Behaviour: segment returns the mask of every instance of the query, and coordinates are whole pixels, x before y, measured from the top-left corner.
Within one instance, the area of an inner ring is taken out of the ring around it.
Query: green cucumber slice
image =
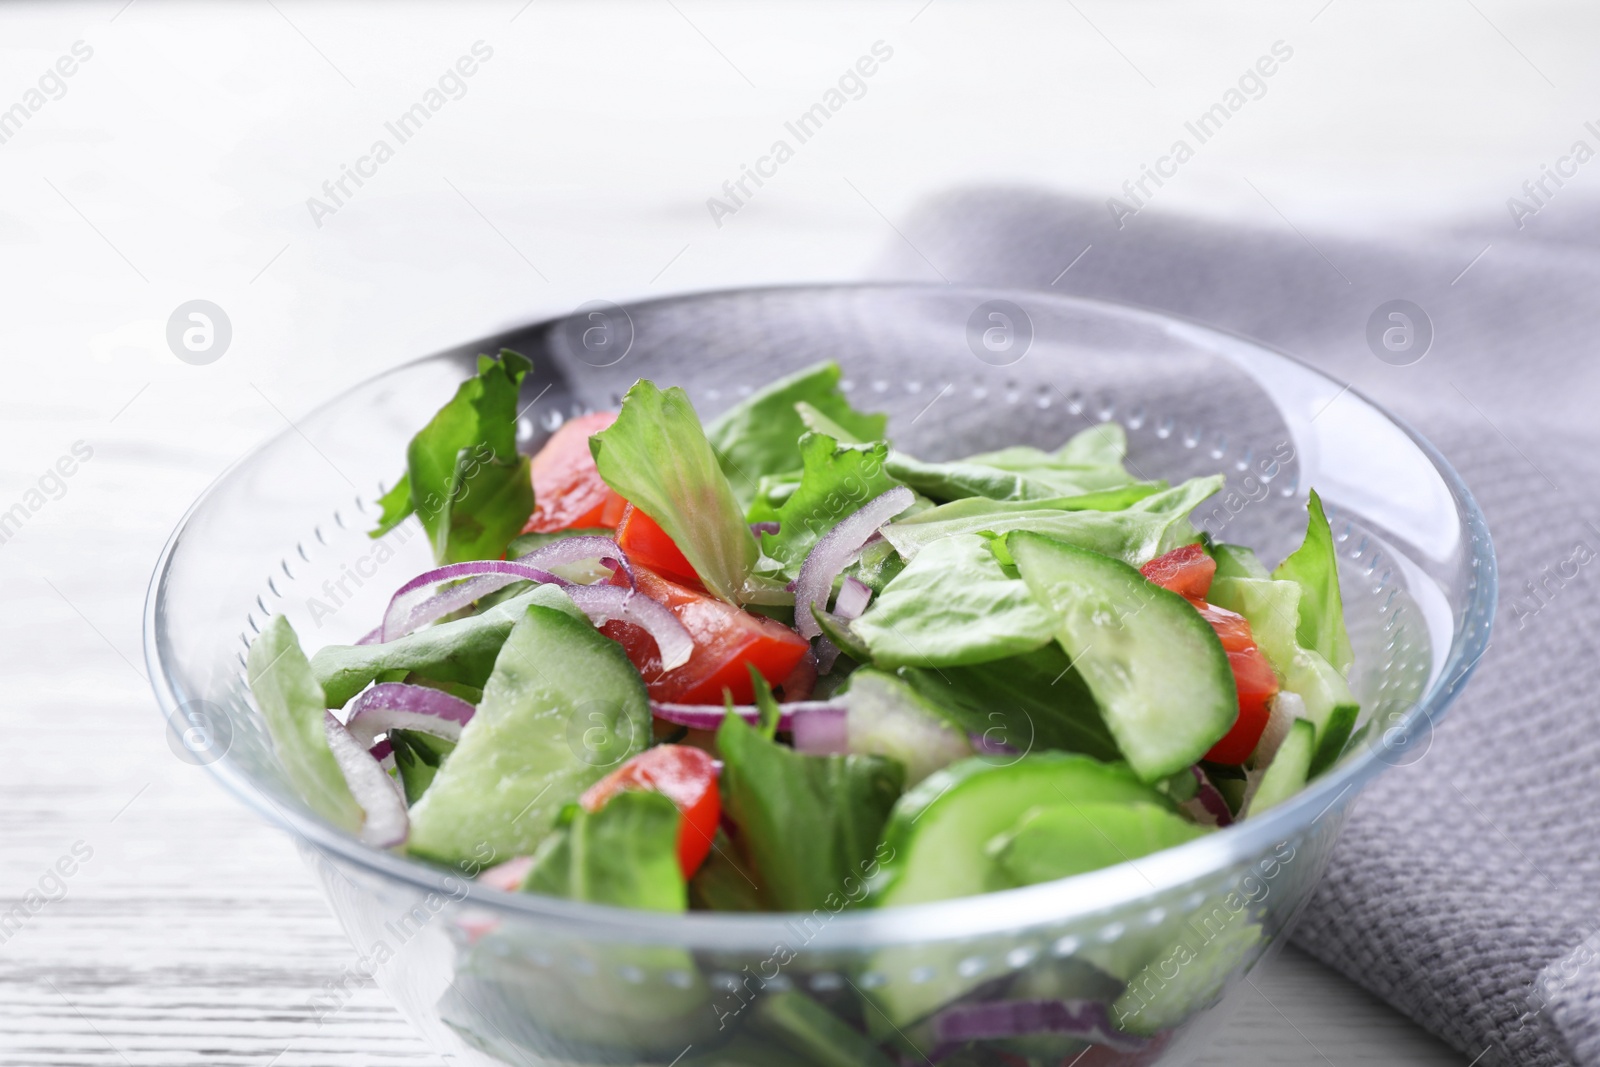
[[[986,860],[985,849],[995,836],[1009,830],[1032,808],[1075,803],[1148,803],[1171,810],[1169,802],[1158,792],[1142,783],[1127,767],[1065,752],[1042,752],[1018,758],[1014,763],[999,765],[984,757],[968,758],[935,773],[902,796],[893,809],[884,832],[883,862],[870,883],[867,906],[887,907],[974,895],[1013,884],[1007,878],[995,885],[996,868]]]
[[[1024,886],[1059,879],[1137,859],[1163,849],[1186,843],[1206,834],[1202,828],[1163,807],[1139,803],[1060,803],[1030,811],[1011,829],[992,839],[986,850],[1013,885]]]
[[[1253,817],[1298,793],[1307,784],[1316,748],[1316,726],[1304,719],[1297,719],[1267,769],[1250,803],[1247,817]]]
[[[528,855],[552,832],[556,814],[566,803],[650,741],[651,718],[645,686],[619,644],[600,634],[586,618],[580,621],[561,608],[528,604],[502,646],[474,718],[463,728],[460,740],[412,811],[408,851],[450,865]]]
[[[1129,564],[1033,533],[1017,532],[1007,536],[1007,547],[1034,598],[1051,609],[1060,621],[1055,637],[1096,699],[1106,723],[1126,761],[1144,781],[1155,781],[1196,762],[1231,728],[1238,714],[1237,692],[1228,659],[1213,629],[1183,597],[1152,584]]]

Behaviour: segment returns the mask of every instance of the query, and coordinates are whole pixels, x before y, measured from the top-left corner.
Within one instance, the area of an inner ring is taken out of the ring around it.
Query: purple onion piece
[[[1146,1044],[1145,1040],[1122,1032],[1113,1023],[1107,1006],[1100,1001],[1043,999],[999,1001],[957,1005],[943,1010],[932,1020],[934,1033],[941,1043],[959,1044],[971,1041],[1002,1039],[1041,1034],[1065,1035],[1123,1052],[1137,1051]]]
[[[365,814],[359,837],[365,843],[381,848],[393,847],[404,843],[409,833],[409,820],[405,800],[399,786],[372,755],[331,713],[325,713],[325,731],[330,750],[352,795]]]
[[[1218,827],[1228,827],[1235,819],[1224,797],[1200,767],[1190,767],[1197,780],[1197,792],[1193,800],[1204,812],[1214,818]]]
[[[777,535],[780,531],[781,523],[774,521],[763,521],[749,524],[753,536],[759,540],[762,534]]]
[[[870,587],[855,577],[846,577],[843,581],[840,591],[835,599],[834,614],[845,620],[854,620],[864,612],[872,595]]]
[[[794,749],[803,753],[817,755],[842,755],[848,753],[847,713],[841,709],[837,711],[815,711],[793,716],[792,729]]]
[[[688,661],[694,650],[693,639],[674,613],[664,605],[631,589],[606,585],[566,585],[565,591],[575,604],[589,616],[596,626],[612,620],[624,621],[640,627],[648,632],[657,644],[663,670],[672,670]]]
[[[796,629],[803,636],[811,639],[820,635],[820,628],[811,614],[811,606],[816,603],[825,611],[834,580],[881,526],[914,503],[915,497],[911,490],[898,485],[875,498],[841,521],[813,547],[803,563],[795,585],[795,609]]]
[[[651,701],[651,708],[654,716],[664,721],[696,729],[714,731],[722,724],[726,713],[724,706],[674,703]],[[797,701],[780,705],[779,730],[792,731],[799,719],[818,714],[843,718],[846,708],[840,703],[824,701]],[[759,709],[752,705],[735,705],[734,712],[751,723],[759,722]]]
[[[390,682],[375,685],[359,694],[347,707],[350,713],[344,726],[358,742],[370,748],[376,736],[398,729],[413,730],[454,742],[459,740],[462,727],[475,715],[474,705],[451,694],[429,687]]]
[[[975,752],[981,755],[1010,756],[1021,754],[1021,750],[1008,743],[990,739],[986,731],[982,733],[969,733],[968,738]]]
[[[567,586],[572,584],[551,574],[547,568],[590,559],[608,558],[617,560],[632,584],[633,576],[625,555],[613,538],[591,535],[560,539],[514,560],[475,561],[453,564],[427,571],[404,584],[392,597],[381,626],[380,642],[389,642],[518,580]],[[452,580],[460,583],[437,593],[431,587]]]

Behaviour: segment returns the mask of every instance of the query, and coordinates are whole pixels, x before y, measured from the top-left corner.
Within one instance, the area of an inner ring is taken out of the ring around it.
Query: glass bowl
[[[1376,772],[1414,759],[1487,645],[1496,592],[1494,555],[1483,517],[1462,480],[1426,441],[1352,389],[1250,341],[1143,309],[1035,292],[891,285],[788,288],[708,293],[619,307],[602,303],[395,368],[322,406],[233,466],[189,509],[153,573],[145,620],[146,660],[175,751],[208,767],[239,799],[294,835],[360,956],[353,972],[309,998],[318,1019],[339,1012],[361,978],[373,977],[432,1044],[461,1063],[827,1064],[771,1026],[799,993],[909,1062],[1145,1064],[1189,1059],[1225,1014],[1245,974],[1283,940],[1319,878],[1360,789]],[[896,444],[929,460],[1021,443],[1052,447],[1088,425],[1114,419],[1127,430],[1133,471],[1172,480],[1225,470],[1229,488],[1196,512],[1199,527],[1276,560],[1299,543],[1308,486],[1322,494],[1334,529],[1366,728],[1341,761],[1292,800],[1241,824],[1141,860],[1060,881],[967,899],[883,910],[822,909],[810,914],[664,916],[501,891],[360,843],[314,817],[289,788],[242,680],[245,646],[270,613],[287,613],[308,650],[363,635],[394,588],[430,565],[424,540],[410,524],[372,542],[376,497],[400,473],[405,443],[472,369],[474,355],[504,346],[532,357],[518,439],[529,452],[571,415],[613,405],[637,376],[685,386],[704,417],[778,376],[827,357],[841,363],[856,406],[889,412]],[[1106,1001],[1154,1036],[1109,1035],[1091,1047],[1072,1031],[959,1044],[946,1006],[997,1001]]]

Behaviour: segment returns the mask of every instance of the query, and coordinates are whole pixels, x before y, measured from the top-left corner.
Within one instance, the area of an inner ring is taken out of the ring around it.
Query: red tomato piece
[[[1217,565],[1201,544],[1196,543],[1179,547],[1144,564],[1139,570],[1151,582],[1191,599],[1202,599],[1208,594]]]
[[[531,461],[536,506],[523,532],[552,532],[573,528],[615,526],[617,521],[605,522],[608,505],[620,516],[621,500],[600,477],[589,447],[589,437],[613,424],[618,414],[614,412],[596,412],[571,419],[561,426]]]
[[[1250,625],[1244,617],[1233,612],[1202,602],[1191,601],[1217,634],[1225,650],[1229,652],[1239,652],[1256,647]]]
[[[623,510],[617,526],[617,542],[635,567],[642,567],[674,580],[690,582],[699,586],[699,579],[691,564],[664,530],[649,516],[629,503]]]
[[[1204,759],[1223,764],[1242,764],[1257,747],[1270,715],[1269,703],[1279,689],[1278,680],[1270,665],[1257,648],[1252,646],[1246,650],[1227,652],[1234,676],[1239,704],[1239,714],[1232,728],[1206,755]]]
[[[672,800],[682,815],[678,844],[679,864],[686,879],[693,876],[710,852],[721,812],[717,769],[712,757],[701,749],[678,745],[659,745],[636,755],[588,789],[580,798],[581,805],[590,812],[598,811],[618,792],[630,789],[658,792]]]
[[[1217,634],[1226,653],[1233,672],[1239,704],[1239,713],[1232,728],[1204,757],[1210,761],[1229,764],[1242,764],[1255,749],[1268,721],[1270,700],[1279,691],[1279,682],[1270,664],[1255,644],[1248,620],[1235,613],[1200,601],[1191,601]]]
[[[722,704],[724,688],[731,691],[735,703],[751,703],[754,688],[746,664],[752,665],[774,686],[788,677],[809,649],[809,642],[774,619],[749,613],[700,591],[666,579],[635,564],[639,592],[669,607],[693,638],[695,648],[688,662],[670,671],[662,671],[655,640],[638,627],[619,621],[607,622],[601,631],[621,643],[643,678],[652,699],[666,702]],[[612,577],[612,584],[626,584],[620,573]]]

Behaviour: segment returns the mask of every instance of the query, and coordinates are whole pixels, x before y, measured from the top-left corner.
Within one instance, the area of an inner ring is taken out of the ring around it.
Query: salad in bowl
[[[183,517],[155,567],[145,614],[146,662],[173,750],[292,838],[356,951],[347,973],[307,992],[297,1017],[352,1024],[353,991],[373,979],[427,1043],[455,1063],[808,1067],[899,1064],[1130,1067],[1187,1060],[1207,1041],[1310,899],[1365,782],[1417,759],[1487,645],[1497,588],[1492,540],[1470,492],[1436,449],[1358,391],[1250,341],[1147,310],[1043,292],[912,285],[832,285],[680,295],[531,323],[389,370],[312,409],[225,472]]]
[[[1141,860],[1253,819],[1289,800],[1363,741],[1333,533],[1315,490],[1308,494],[1300,545],[1270,567],[1251,547],[1210,537],[1190,516],[1225,486],[1224,472],[1170,484],[1137,470],[1117,422],[1094,423],[1048,449],[1016,444],[955,459],[925,460],[897,447],[886,416],[859,409],[828,360],[776,378],[708,421],[671,381],[635,380],[616,407],[567,418],[531,457],[518,451],[519,394],[532,362],[510,349],[478,359],[476,370],[410,440],[371,536],[419,524],[436,565],[401,584],[360,641],[306,649],[286,615],[267,617],[247,651],[248,685],[287,779],[311,811],[369,845],[501,891],[656,913],[835,914],[896,909],[1039,885]],[[610,967],[682,974],[674,995],[704,1016],[686,1027],[676,1006],[627,1024],[662,1038],[663,1056],[683,1038],[729,1063],[1055,1062],[1096,1049],[1097,1062],[1149,1062],[1171,1028],[1216,1000],[1224,981],[1263,950],[1264,928],[1241,909],[1212,937],[1163,936],[1183,948],[1169,979],[1140,981],[1151,960],[1113,946],[973,1001],[983,975],[874,990],[870,969],[804,989],[784,981],[718,1005],[695,964],[667,948],[631,948]],[[594,1058],[615,1018],[572,1021],[595,1005],[550,981],[513,1006],[488,1009],[501,1050],[518,1014],[580,1032],[572,1042]],[[484,958],[503,932],[493,920],[457,924],[462,951]]]

